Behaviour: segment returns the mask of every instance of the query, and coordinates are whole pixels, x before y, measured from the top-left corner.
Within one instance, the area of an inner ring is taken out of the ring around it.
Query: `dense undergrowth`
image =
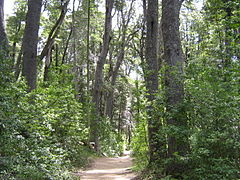
[[[0,75],[1,76],[0,93],[0,179],[72,179],[76,178],[72,172],[73,170],[87,165],[90,157],[98,156],[88,143],[89,129],[89,119],[93,115],[89,115],[91,104],[80,102],[77,98],[72,84],[73,78],[71,73],[63,73],[70,68],[65,66],[61,75],[54,71],[49,75],[52,79],[51,83],[47,82],[38,85],[38,88],[30,93],[26,92],[27,88],[23,80],[15,82],[13,74],[10,70],[11,64],[7,59],[2,60]],[[111,155],[120,154],[123,149],[123,141],[119,134],[112,130],[106,119],[101,127],[101,139],[102,150],[107,155]]]
[[[226,179],[236,180],[240,178],[240,161],[239,157],[240,149],[240,133],[239,128],[240,108],[240,89],[239,84],[240,70],[239,62],[233,62],[230,67],[224,68],[215,64],[210,64],[203,60],[195,61],[190,63],[186,69],[185,84],[185,101],[183,105],[188,123],[188,129],[185,129],[189,135],[190,150],[186,157],[182,157],[176,154],[176,158],[181,162],[185,164],[185,174],[179,179],[196,179],[203,180]],[[142,108],[140,113],[134,117],[137,122],[135,130],[135,137],[132,144],[134,153],[136,169],[145,172],[148,167],[148,148],[147,135],[146,112]],[[151,168],[151,172],[142,174],[150,179],[157,179],[156,174],[160,175],[161,179],[175,179],[170,176],[166,176],[163,164],[156,164],[155,168]],[[158,97],[160,118],[164,119],[166,115],[162,107],[164,107],[163,101],[163,97]],[[161,130],[167,134],[169,127],[164,125]],[[163,163],[166,165],[170,159],[166,158]],[[136,106],[143,106],[145,102],[140,102]]]
[[[86,118],[86,112],[84,112],[83,104],[76,100],[74,91],[70,83],[62,83],[59,81],[55,81],[46,87],[46,85],[39,85],[38,89],[30,93],[26,92],[26,87],[24,81],[14,82],[12,73],[9,70],[9,62],[3,60],[1,65],[0,100],[0,179],[67,179],[74,178],[70,171],[75,167],[81,167],[87,164],[89,157],[94,156],[94,151],[82,142],[87,142],[88,136],[88,122]]]

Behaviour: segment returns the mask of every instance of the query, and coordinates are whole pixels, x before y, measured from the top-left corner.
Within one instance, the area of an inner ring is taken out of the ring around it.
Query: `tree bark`
[[[40,60],[41,60],[46,56],[47,56],[48,53],[54,43],[55,38],[56,38],[59,33],[60,28],[64,20],[65,16],[67,12],[67,8],[70,1],[71,0],[67,0],[62,6],[61,13],[58,19],[55,24],[52,28],[50,33],[49,34],[46,44],[43,49],[40,55]]]
[[[7,36],[5,31],[4,20],[4,0],[0,0],[0,54],[1,54],[5,56],[7,52],[7,48],[8,44]]]
[[[36,88],[37,72],[37,53],[38,35],[40,19],[41,10],[42,4],[42,0],[29,0],[28,3],[28,11],[26,17],[26,24],[24,32],[22,45],[23,53],[23,74],[26,78],[29,89],[28,91],[31,91]]]
[[[175,153],[181,156],[185,156],[189,150],[188,139],[187,135],[183,133],[187,130],[187,119],[184,114],[184,111],[181,106],[184,100],[183,70],[184,59],[182,50],[181,45],[179,29],[179,15],[182,1],[176,0],[162,0],[162,30],[164,46],[164,59],[167,67],[165,73],[166,102],[167,106],[166,109],[168,116],[167,121],[168,127],[172,128],[172,132],[168,135],[168,157],[175,159]],[[174,178],[176,174],[180,174],[184,172],[184,167],[174,160],[167,168],[167,173],[173,175]]]
[[[65,62],[65,60],[67,53],[67,51],[69,47],[69,43],[72,35],[73,33],[73,28],[71,28],[70,32],[67,39],[65,48],[64,49],[64,50],[62,57],[61,64],[62,66]]]
[[[105,24],[105,25],[103,41],[103,46],[100,53],[95,73],[95,79],[93,91],[93,101],[95,113],[95,118],[92,119],[90,123],[90,139],[94,141],[95,143],[95,151],[100,152],[99,136],[100,134],[99,130],[101,118],[101,106],[101,94],[103,82],[103,70],[107,55],[109,47],[111,28],[112,30],[112,12],[114,0],[106,0]]]
[[[88,0],[87,7],[87,50],[86,54],[87,54],[86,58],[87,62],[87,90],[88,92],[86,93],[89,93],[90,87],[90,26],[91,10],[91,2],[92,1]]]
[[[106,114],[112,121],[113,115],[113,101],[114,95],[113,97],[116,82],[119,70],[124,59],[125,55],[125,49],[127,45],[129,42],[130,38],[127,37],[127,29],[131,18],[131,14],[133,9],[133,4],[134,0],[132,0],[128,12],[126,20],[124,14],[123,10],[123,6],[121,10],[121,21],[122,19],[121,26],[122,26],[121,30],[121,34],[119,40],[120,40],[120,44],[119,51],[117,57],[117,61],[115,66],[112,72],[111,83],[111,87],[108,93],[106,101]]]
[[[145,48],[146,44],[146,34],[145,36],[146,27],[147,11],[147,1],[145,0],[143,0],[143,16],[141,32],[141,38],[139,40],[139,51],[136,47],[135,49],[138,53],[140,57],[141,62],[140,66],[141,65],[143,71],[144,79],[146,80],[145,74],[146,74],[145,62],[146,46]]]
[[[45,59],[44,67],[44,71],[43,80],[44,82],[49,81],[49,69],[52,63],[52,56],[53,44],[52,47],[49,49]]]
[[[22,57],[22,52],[23,54],[22,50],[22,46],[18,55],[16,63],[14,69],[15,73],[14,74],[17,81],[21,75],[20,75],[22,71],[21,71]]]
[[[160,129],[162,125],[156,109],[155,102],[159,84],[158,77],[159,64],[158,61],[158,38],[159,34],[158,27],[159,29],[158,16],[158,0],[148,0],[147,2],[146,25],[147,29],[146,40],[146,50],[145,77],[145,81],[147,92],[146,96],[149,104],[147,108],[148,120],[148,133],[149,151],[149,155],[150,159],[149,162],[149,166],[159,164],[160,160],[162,160],[164,156],[164,144],[161,137],[159,135]]]
[[[13,43],[11,56],[14,62],[15,62],[16,54],[16,49],[18,41],[16,38]],[[19,20],[16,22],[16,30],[15,34],[16,32],[16,37],[20,35],[19,34],[21,29],[22,24],[20,23],[23,21]],[[16,69],[16,67],[13,68]]]
[[[226,13],[226,14],[225,18],[227,22],[228,22],[230,23],[225,25],[225,31],[224,29],[225,33],[224,42],[225,49],[224,51],[226,55],[224,58],[225,59],[224,66],[227,67],[231,64],[231,59],[233,55],[231,44],[232,40],[231,39],[232,34],[232,30],[230,26],[230,24],[232,21],[232,10],[230,6],[229,8],[228,2],[229,4],[230,0],[223,0],[223,2],[225,5],[224,9]]]

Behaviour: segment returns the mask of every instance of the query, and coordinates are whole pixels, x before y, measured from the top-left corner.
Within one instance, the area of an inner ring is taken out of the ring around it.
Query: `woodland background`
[[[74,179],[74,169],[85,166],[90,158],[101,155],[112,156],[121,155],[125,149],[131,150],[136,171],[140,172],[141,177],[147,179],[189,179],[213,180],[217,179],[236,180],[240,178],[240,28],[240,0],[205,0],[204,2],[172,0],[92,0],[15,0],[12,14],[4,19],[4,0],[0,0],[0,145],[0,179]],[[94,149],[90,148],[93,141]],[[9,2],[5,1],[5,7]]]

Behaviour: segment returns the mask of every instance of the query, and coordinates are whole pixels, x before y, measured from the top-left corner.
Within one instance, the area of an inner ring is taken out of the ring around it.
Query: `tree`
[[[10,54],[12,59],[14,63],[14,71],[16,79],[18,79],[20,76],[22,69],[22,47],[21,49],[22,44],[23,32],[24,32],[26,15],[27,7],[27,1],[23,0],[17,0],[16,2],[15,0],[14,11],[13,15],[8,17],[7,19],[6,30],[8,34],[8,38],[10,45],[10,50],[11,54]]]
[[[146,52],[145,75],[145,81],[147,92],[148,105],[147,109],[148,117],[148,128],[149,150],[149,156],[150,154],[149,164],[157,164],[160,159],[163,159],[164,155],[163,151],[164,147],[164,144],[159,136],[159,131],[161,127],[161,122],[160,118],[157,114],[155,100],[156,102],[156,96],[158,92],[159,85],[158,76],[159,65],[158,60],[158,27],[159,29],[158,22],[158,0],[148,0],[147,2],[146,25],[147,29],[146,40]]]
[[[28,11],[26,17],[26,26],[24,32],[22,45],[23,57],[23,75],[26,77],[27,83],[29,87],[29,91],[31,91],[36,88],[37,72],[37,53],[38,35],[40,19],[42,0],[29,0],[28,3]]]
[[[125,50],[131,39],[131,36],[135,33],[127,35],[129,34],[128,33],[127,30],[129,29],[129,25],[131,18],[132,20],[133,12],[133,6],[134,0],[131,0],[129,7],[129,9],[125,3],[125,2],[120,3],[119,8],[120,17],[121,21],[119,24],[119,36],[117,41],[117,47],[118,51],[116,57],[117,60],[113,69],[113,67],[112,61],[110,64],[110,70],[109,75],[110,73],[111,78],[110,82],[111,86],[106,96],[106,114],[112,121],[113,115],[113,108],[114,104],[113,103],[114,95],[114,91],[116,83],[120,68],[125,57]],[[125,11],[124,8],[127,8]]]
[[[103,43],[97,64],[96,70],[95,73],[95,80],[93,90],[93,101],[95,114],[95,118],[90,122],[91,136],[92,139],[95,143],[95,149],[98,153],[100,151],[99,138],[99,127],[101,116],[101,106],[100,108],[101,101],[101,97],[103,81],[103,70],[107,55],[109,47],[110,37],[112,26],[112,18],[113,0],[106,0],[106,4],[105,21],[105,26],[103,39]]]
[[[4,20],[4,0],[0,0],[0,51],[4,51],[8,50],[6,49],[8,44],[7,36],[5,31]]]
[[[61,6],[61,13],[51,30],[48,36],[48,38],[46,42],[46,44],[43,49],[40,55],[40,60],[43,60],[44,57],[47,56],[48,51],[50,50],[53,45],[55,39],[59,33],[59,30],[64,20],[65,16],[67,12],[67,7],[69,3],[70,0],[65,1]]]
[[[40,60],[43,60],[45,56],[46,60],[45,58],[44,77],[44,81],[48,80],[48,74],[51,63],[51,52],[56,38],[60,32],[61,25],[63,24],[67,12],[67,8],[70,0],[68,0],[61,4],[61,12],[57,20],[51,30],[49,34],[45,45],[42,51],[41,52],[40,56]],[[71,30],[70,33],[71,35]]]
[[[221,60],[222,62],[222,66],[224,67],[231,65],[232,58],[233,56],[238,57],[239,57],[239,48],[237,48],[237,44],[239,44],[239,20],[236,19],[239,15],[239,1],[235,0],[220,0],[216,1],[212,0],[207,0],[204,6],[205,13],[204,14],[206,22],[209,21],[209,27],[213,30],[211,38],[212,37],[213,39],[215,35],[216,40],[214,41],[219,44],[218,45],[214,44],[214,47],[218,46],[218,50],[217,54]]]
[[[162,0],[162,31],[164,46],[164,58],[166,65],[165,79],[166,97],[167,124],[172,131],[168,134],[168,157],[173,159],[173,162],[170,163],[167,168],[167,173],[175,176],[179,173],[182,173],[184,167],[180,164],[175,161],[176,155],[183,156],[187,155],[189,145],[188,144],[188,140],[186,134],[183,133],[186,132],[187,119],[184,115],[184,111],[182,107],[182,103],[184,102],[184,96],[183,73],[183,69],[184,59],[181,47],[180,35],[179,30],[179,15],[181,6],[183,1],[175,0]]]

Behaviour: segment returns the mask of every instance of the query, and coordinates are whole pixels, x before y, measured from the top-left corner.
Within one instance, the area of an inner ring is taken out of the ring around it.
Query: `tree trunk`
[[[231,59],[233,55],[232,50],[232,46],[231,44],[232,40],[231,38],[232,34],[232,30],[230,26],[230,24],[232,21],[232,10],[230,6],[229,8],[229,4],[230,0],[223,0],[223,2],[226,6],[225,5],[224,10],[226,13],[225,19],[230,23],[225,25],[225,29],[224,32],[225,30],[224,44],[225,48],[224,48],[225,50],[224,51],[225,55],[224,60],[224,66],[227,67],[231,64]]]
[[[123,10],[124,6],[120,11],[121,15],[121,27],[122,27],[120,31],[121,31],[120,38],[119,37],[120,42],[119,51],[117,57],[117,61],[113,71],[110,73],[112,74],[111,81],[111,87],[107,96],[106,103],[106,114],[112,121],[113,115],[113,101],[114,95],[113,97],[116,82],[119,70],[121,66],[125,56],[125,49],[127,45],[129,42],[130,38],[127,37],[127,30],[131,19],[131,15],[133,8],[133,4],[134,0],[132,0],[130,6],[129,11],[128,9],[127,17],[125,17]]]
[[[55,65],[57,71],[60,63],[59,62],[59,53],[58,55],[59,50],[57,49],[59,49],[58,44],[55,44],[54,48],[55,50]],[[67,42],[66,42],[67,44],[69,43]],[[64,50],[65,52],[65,49]]]
[[[67,53],[68,47],[69,49],[69,44],[71,37],[73,33],[73,28],[71,28],[70,32],[67,39],[63,54],[62,56],[61,65],[65,64],[65,60]],[[56,46],[56,50],[57,48],[56,52],[58,52],[58,46]],[[57,53],[56,56],[57,57],[58,57]]]
[[[44,66],[44,73],[43,80],[44,82],[49,81],[49,69],[52,63],[52,52],[53,48],[52,50],[53,44],[52,47],[49,49],[45,59]]]
[[[146,39],[145,33],[146,29],[146,25],[147,11],[147,4],[146,0],[143,0],[143,23],[141,33],[140,44],[140,48],[139,53],[138,51],[141,61],[141,66],[143,71],[144,79],[146,79],[145,76],[146,73],[145,70],[146,72],[145,67],[145,49],[146,43],[145,45]]]
[[[36,88],[37,72],[37,59],[36,61],[37,55],[38,34],[39,29],[40,17],[41,12],[42,0],[29,0],[28,3],[28,11],[26,17],[26,24],[24,32],[22,45],[23,53],[23,75],[26,77],[27,83],[29,87],[29,91],[31,91]]]
[[[105,23],[105,27],[103,41],[103,46],[100,53],[95,73],[95,79],[93,91],[93,101],[95,113],[95,118],[92,119],[90,123],[90,137],[95,143],[95,150],[100,153],[99,136],[99,129],[101,117],[100,116],[101,108],[100,110],[101,102],[101,94],[103,82],[103,70],[107,55],[109,47],[111,29],[112,29],[112,15],[113,4],[114,0],[106,0],[106,4]]]
[[[87,91],[89,97],[90,93],[89,95],[90,85],[90,26],[91,10],[91,2],[92,1],[88,0],[87,7],[88,11],[87,9],[87,50],[86,54],[87,54],[86,58],[87,62]]]
[[[121,40],[120,50],[118,55],[116,64],[112,73],[111,82],[111,88],[107,97],[106,104],[106,114],[111,120],[113,116],[113,95],[117,78],[120,67],[124,59],[125,54],[126,38],[126,28],[124,28],[128,26],[124,25],[122,26],[124,26],[122,35]]]
[[[166,109],[168,116],[167,121],[168,127],[175,131],[168,134],[168,157],[175,159],[175,153],[181,156],[185,156],[187,153],[189,148],[188,139],[187,135],[185,134],[187,126],[187,121],[184,112],[183,108],[181,108],[184,98],[183,75],[183,68],[184,60],[183,53],[181,47],[180,35],[179,30],[179,15],[182,2],[178,0],[162,0],[162,28],[164,47],[164,59],[167,66],[166,68],[165,77],[166,99],[167,106]],[[180,164],[176,161],[171,161],[167,168],[167,173],[173,175],[174,178],[176,174],[180,174],[184,172],[184,165]]]
[[[145,76],[145,80],[147,92],[147,99],[149,103],[147,108],[148,120],[148,128],[149,150],[149,154],[150,158],[149,165],[155,165],[159,164],[159,160],[164,158],[163,152],[164,148],[164,144],[159,136],[159,129],[162,127],[160,119],[157,114],[155,105],[156,95],[158,91],[158,84],[159,86],[158,77],[158,72],[159,68],[158,59],[158,34],[159,36],[158,30],[159,26],[158,25],[158,0],[148,0],[146,18],[147,31],[146,40],[146,53]]]
[[[22,70],[21,72],[21,70],[22,58],[22,46],[18,55],[16,63],[14,69],[15,73],[14,74],[17,81],[21,75]]]
[[[5,31],[4,20],[4,0],[0,0],[0,54],[5,55],[6,55],[8,43],[7,36]]]
[[[40,55],[40,60],[41,60],[46,56],[47,56],[48,53],[54,43],[54,41],[58,34],[59,34],[60,28],[64,20],[65,16],[67,12],[67,8],[70,1],[71,0],[68,0],[62,5],[61,9],[61,13],[58,19],[55,24],[52,28],[50,33],[49,34],[47,41]]]
[[[18,49],[16,49],[18,41],[16,38],[13,43],[11,56],[12,56],[13,61],[15,62],[16,58],[16,50]],[[19,35],[21,28],[22,24],[20,23],[23,21],[19,20],[18,20],[16,24],[17,24],[16,27],[16,33],[15,31],[16,35],[16,36],[20,36]],[[16,69],[15,66],[14,69]]]

